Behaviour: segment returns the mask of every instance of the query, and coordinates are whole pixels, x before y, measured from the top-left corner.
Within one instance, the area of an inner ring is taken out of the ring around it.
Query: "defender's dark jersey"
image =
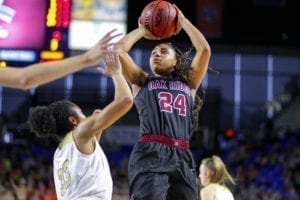
[[[147,133],[167,136],[184,140],[190,140],[192,132],[192,120],[193,98],[189,87],[183,79],[177,78],[155,77],[148,77],[148,78],[145,84],[141,89],[135,98],[135,104],[139,113],[140,123],[140,134]]]

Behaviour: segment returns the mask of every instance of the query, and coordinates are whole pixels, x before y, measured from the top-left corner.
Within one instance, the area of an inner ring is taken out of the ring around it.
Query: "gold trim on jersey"
[[[68,133],[67,134],[60,143],[58,147],[58,148],[60,151],[63,147],[64,146],[69,143],[73,142],[74,141],[73,138],[72,131],[71,131]]]

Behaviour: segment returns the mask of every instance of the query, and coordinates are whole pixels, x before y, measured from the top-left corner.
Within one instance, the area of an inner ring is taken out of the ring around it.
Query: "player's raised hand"
[[[110,49],[105,51],[104,56],[105,67],[103,68],[97,68],[99,72],[107,76],[113,76],[115,74],[122,73],[122,69],[121,64],[119,58],[119,53],[116,51]]]
[[[182,27],[181,23],[185,18],[185,17],[181,10],[174,4],[172,5],[176,8],[177,12],[177,27],[175,33],[176,36],[182,29]]]
[[[93,66],[98,65],[100,61],[104,60],[104,54],[109,48],[111,46],[115,43],[112,42],[112,40],[121,35],[123,34],[119,33],[115,33],[117,29],[113,29],[107,33],[92,47],[84,54],[86,57],[90,65]]]
[[[144,29],[145,33],[144,38],[150,40],[160,40],[160,38],[153,35],[141,22],[141,17],[139,17],[138,21],[138,25],[139,27]]]

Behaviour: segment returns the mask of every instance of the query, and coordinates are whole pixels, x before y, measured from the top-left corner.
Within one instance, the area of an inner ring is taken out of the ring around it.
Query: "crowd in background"
[[[296,200],[300,199],[300,145],[300,132],[295,130],[281,129],[271,134],[265,130],[258,130],[250,132],[238,134],[233,140],[227,141],[229,145],[221,150],[219,155],[221,156],[230,171],[237,181],[237,185],[232,185],[231,188],[237,200]],[[0,149],[0,199],[3,200],[56,200],[52,172],[52,156],[54,152],[54,148],[51,142],[45,144],[38,140],[31,140],[24,144],[8,144],[2,143]],[[129,199],[128,191],[127,172],[128,157],[130,153],[131,147],[122,147],[118,148],[114,148],[114,151],[106,151],[110,163],[112,176],[114,181],[114,189],[113,200],[122,200]]]
[[[300,149],[299,145],[300,139],[300,131],[283,130],[277,130],[275,134],[269,135],[268,132],[255,131],[248,134],[234,141],[230,148],[223,150],[222,154],[227,166],[236,176],[237,180],[237,184],[234,189],[236,199],[241,200],[295,200],[300,199]]]

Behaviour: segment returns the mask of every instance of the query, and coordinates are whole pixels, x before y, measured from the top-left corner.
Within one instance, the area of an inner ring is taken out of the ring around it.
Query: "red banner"
[[[211,38],[221,38],[223,35],[223,27],[222,29],[223,21],[223,0],[197,0],[196,19],[196,25],[199,29],[206,37]]]

